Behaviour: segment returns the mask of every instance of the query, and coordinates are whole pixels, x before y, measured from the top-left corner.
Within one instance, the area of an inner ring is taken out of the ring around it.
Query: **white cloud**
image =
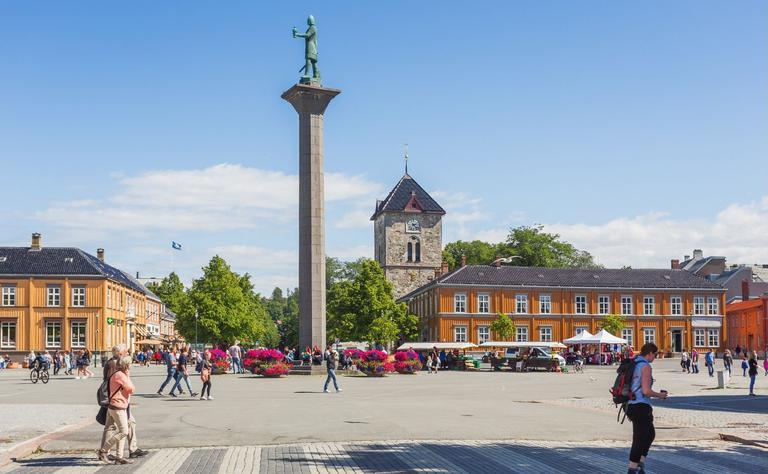
[[[359,245],[355,246],[329,249],[326,252],[328,256],[338,258],[343,261],[353,261],[362,257],[369,258],[373,258],[373,247],[370,245]]]
[[[296,268],[298,264],[298,255],[296,251],[290,250],[279,250],[257,246],[241,245],[228,245],[209,248],[208,255],[218,255],[231,263],[243,268],[263,269],[268,268],[283,268],[288,267],[292,269]]]
[[[335,219],[333,222],[333,227],[340,229],[373,228],[370,219],[372,212],[370,211],[367,212],[363,210],[353,210],[342,215],[339,219]]]
[[[463,192],[458,192],[434,191],[429,194],[446,210],[446,214],[443,219],[444,242],[448,242],[458,240],[465,240],[476,233],[477,225],[476,223],[488,220],[491,216],[487,212],[482,203],[482,199]]]

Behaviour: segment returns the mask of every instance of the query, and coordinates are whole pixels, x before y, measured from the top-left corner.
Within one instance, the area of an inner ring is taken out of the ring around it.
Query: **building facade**
[[[756,350],[765,356],[768,349],[768,295],[764,295],[756,299],[747,299],[727,305],[726,309],[729,338],[729,348],[734,349],[737,345],[742,348],[750,350]]]
[[[646,342],[655,342],[663,351],[678,352],[684,350],[726,347],[728,332],[724,324],[725,290],[716,284],[683,270],[627,269],[567,269],[502,266],[498,265],[467,265],[442,275],[400,299],[408,304],[409,310],[421,319],[423,341],[447,341],[480,343],[499,339],[490,329],[490,324],[502,313],[509,315],[515,323],[516,331],[513,339],[517,341],[561,341],[586,330],[595,333],[604,317],[610,314],[622,315],[626,326],[616,335],[626,339],[636,349]]]
[[[727,304],[750,299],[750,296],[757,299],[761,295],[768,292],[768,283],[763,277],[763,271],[768,265],[761,265],[757,264],[751,265],[738,264],[726,265],[726,257],[720,256],[704,256],[702,249],[695,249],[692,256],[686,255],[682,261],[675,259],[671,260],[671,268],[685,270],[715,282],[726,289],[726,300]],[[748,288],[744,290],[744,282],[748,283]]]
[[[0,352],[18,360],[31,351],[78,350],[87,348],[96,353],[107,352],[115,344],[127,344],[131,350],[133,341],[148,336],[148,315],[162,305],[158,298],[124,272],[105,263],[103,249],[99,249],[96,257],[76,248],[62,247],[43,248],[41,234],[33,234],[31,247],[0,247]],[[148,304],[148,298],[154,298],[154,302]]]
[[[375,211],[371,218],[374,223],[374,247],[375,259],[382,267],[388,280],[393,284],[395,297],[398,298],[433,280],[441,268],[442,258],[442,217],[446,212],[407,172],[383,201],[377,201]]]

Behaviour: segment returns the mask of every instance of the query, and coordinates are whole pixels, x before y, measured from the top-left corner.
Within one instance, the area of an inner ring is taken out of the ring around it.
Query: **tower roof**
[[[387,212],[403,212],[426,213],[445,215],[445,211],[410,175],[406,173],[383,201],[377,201],[375,211],[370,220],[376,219],[381,214]]]

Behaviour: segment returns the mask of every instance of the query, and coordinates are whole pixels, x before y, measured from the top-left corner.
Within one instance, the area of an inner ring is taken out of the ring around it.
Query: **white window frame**
[[[45,338],[46,348],[61,348],[62,324],[60,321],[47,321],[45,324]],[[58,329],[58,334],[56,334],[56,329]],[[53,332],[50,331],[52,328]]]
[[[588,330],[588,327],[584,326],[579,326],[575,328],[576,334],[577,335],[578,335],[587,330]]]
[[[515,314],[528,314],[528,294],[516,294],[515,299]]]
[[[643,315],[655,315],[655,296],[649,296],[643,296]]]
[[[587,299],[586,295],[576,295],[574,301],[574,314],[587,314]]]
[[[621,329],[621,338],[627,340],[627,344],[634,347],[634,332],[632,327],[626,327]]]
[[[675,295],[670,297],[670,315],[683,315],[682,302],[682,297]]]
[[[702,296],[694,296],[693,301],[693,314],[698,316],[699,315],[705,315],[705,298]]]
[[[694,335],[694,347],[705,347],[706,337],[706,329],[695,328],[693,331]]]
[[[51,285],[46,287],[46,302],[48,307],[61,307],[61,286],[55,285]]]
[[[719,313],[719,299],[720,298],[711,296],[707,298],[707,309],[708,315],[718,315]]]
[[[16,285],[9,285],[7,286],[2,286],[2,300],[1,302],[2,306],[16,306]]]
[[[71,348],[85,348],[87,341],[87,325],[86,321],[71,321],[70,326],[70,338]]]
[[[633,315],[633,300],[632,296],[626,295],[621,295],[621,315]]]
[[[720,336],[720,329],[707,329],[707,339],[708,347],[719,347],[720,345],[719,334]]]
[[[85,307],[86,299],[86,287],[83,285],[78,285],[76,286],[72,286],[71,291],[71,307]]]
[[[539,298],[539,314],[552,314],[552,306],[551,295],[547,294],[542,294]]]
[[[465,325],[462,325],[458,326],[454,326],[454,342],[467,342],[467,326]]]
[[[515,341],[518,342],[527,342],[528,340],[528,326],[516,326]]]
[[[477,330],[478,344],[485,342],[490,340],[490,327],[486,325],[481,325],[477,327]]]
[[[541,342],[551,342],[552,340],[552,336],[553,330],[552,326],[539,326],[539,337]]]
[[[652,327],[644,327],[643,330],[643,340],[644,344],[651,343],[655,343],[656,341],[656,328]]]
[[[610,314],[610,295],[598,295],[598,315],[606,315]]]
[[[478,313],[490,313],[490,295],[487,293],[478,293]]]
[[[0,321],[0,349],[16,349],[17,326],[15,321]],[[11,332],[13,333],[13,337],[11,337]]]
[[[466,293],[455,293],[454,296],[454,313],[467,313],[467,308],[466,304],[467,302],[467,297]]]

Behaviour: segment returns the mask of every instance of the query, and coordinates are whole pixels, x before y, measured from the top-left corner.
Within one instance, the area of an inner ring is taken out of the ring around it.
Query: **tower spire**
[[[409,160],[408,151],[408,143],[404,144],[404,152],[405,170],[405,174],[408,175],[408,158]]]

